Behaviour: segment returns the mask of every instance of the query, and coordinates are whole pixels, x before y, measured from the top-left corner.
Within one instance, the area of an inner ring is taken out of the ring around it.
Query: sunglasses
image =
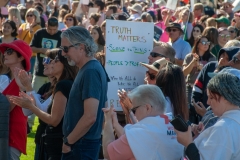
[[[229,30],[230,33],[234,33],[236,31],[233,30]]]
[[[68,46],[60,46],[59,48],[66,53],[68,53],[68,52],[71,47],[75,47],[77,45],[81,43],[76,43],[76,44]]]
[[[178,31],[178,29],[168,29],[168,32],[174,32]]]
[[[240,60],[236,57],[233,57],[232,60],[234,64],[238,63],[239,61]]]
[[[153,52],[150,53],[150,54],[153,58],[160,57],[167,57],[159,53]]]
[[[199,33],[201,31],[199,30],[193,30],[193,32],[195,32]]]
[[[48,57],[44,57],[43,60],[43,64],[50,64],[53,60],[52,59]]]
[[[133,112],[134,115],[136,112],[136,110],[142,105],[138,105],[140,106],[134,107],[130,110]]]
[[[73,19],[69,18],[70,19],[66,19],[66,21],[73,21]]]
[[[220,37],[225,38],[230,38],[230,35],[220,34],[219,35]]]
[[[6,53],[8,55],[13,55],[11,54],[15,51],[13,49],[9,48],[7,48],[4,53]]]
[[[32,16],[34,15],[31,14],[27,15],[27,17],[34,17]]]
[[[148,71],[146,71],[146,74],[148,74],[150,79],[150,80],[154,80],[156,77],[156,75],[151,73]]]
[[[210,45],[210,42],[208,41],[204,41],[200,42],[202,45]]]

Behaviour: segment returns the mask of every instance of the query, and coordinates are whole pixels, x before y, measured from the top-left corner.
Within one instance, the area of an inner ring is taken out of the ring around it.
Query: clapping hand
[[[123,88],[122,91],[118,90],[118,94],[120,101],[119,101],[125,114],[128,114],[128,112],[132,107],[132,103],[128,96],[127,97],[127,93]]]
[[[31,110],[34,106],[34,98],[31,96],[30,96],[23,92],[21,92],[19,93],[19,97],[17,96],[11,96],[9,97],[10,101],[16,105],[21,107],[24,108],[29,109]]]

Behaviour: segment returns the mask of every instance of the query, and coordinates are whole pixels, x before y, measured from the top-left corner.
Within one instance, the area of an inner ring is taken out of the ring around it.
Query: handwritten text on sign
[[[117,111],[122,110],[122,109],[119,103],[119,99],[117,94],[117,90],[126,89],[124,90],[129,91],[144,83],[144,78],[146,71],[145,67],[141,66],[138,62],[148,62],[148,56],[152,49],[153,43],[153,35],[154,27],[153,23],[132,22],[122,21],[117,21],[107,20],[106,25],[106,69],[111,80],[109,84],[108,91],[108,95],[109,105],[113,104]]]

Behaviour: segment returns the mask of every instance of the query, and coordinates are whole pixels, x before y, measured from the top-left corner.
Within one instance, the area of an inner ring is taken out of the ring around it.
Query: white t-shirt
[[[176,134],[173,127],[169,121],[170,120],[172,119],[172,115],[173,114],[169,113],[168,114],[161,116],[151,117],[147,117],[135,124],[129,124],[124,127],[125,133],[130,147],[133,153],[135,158],[138,160],[180,160],[183,156],[184,147],[180,144],[178,142],[176,138]]]
[[[215,125],[212,126],[202,132],[194,141],[195,144],[199,151],[200,157],[201,160],[240,160],[240,110],[232,110],[224,113],[218,120]]]
[[[8,76],[4,75],[0,75],[0,93],[2,93],[10,83],[11,82]]]

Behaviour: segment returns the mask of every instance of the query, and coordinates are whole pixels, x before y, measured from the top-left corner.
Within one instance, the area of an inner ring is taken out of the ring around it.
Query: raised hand
[[[126,114],[130,113],[128,112],[132,107],[132,103],[128,96],[127,97],[127,93],[123,88],[122,91],[118,90],[118,94],[120,101],[119,101],[125,114]]]
[[[29,74],[24,70],[20,70],[18,74],[19,78],[19,79],[21,83],[24,87],[26,91],[32,91],[33,89],[31,84],[31,80],[32,78],[31,73]]]
[[[15,80],[21,91],[25,91],[25,87],[24,86],[21,82],[19,78],[19,73],[21,69],[17,68],[15,68],[13,73]]]
[[[23,108],[29,109],[31,110],[34,106],[33,100],[34,101],[32,97],[23,92],[20,92],[19,95],[19,97],[15,96],[11,96],[9,97],[10,101],[16,105],[17,105]]]

